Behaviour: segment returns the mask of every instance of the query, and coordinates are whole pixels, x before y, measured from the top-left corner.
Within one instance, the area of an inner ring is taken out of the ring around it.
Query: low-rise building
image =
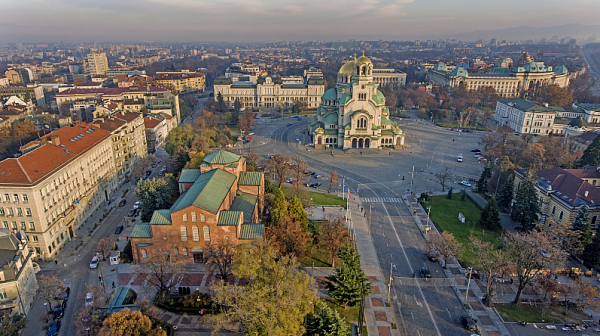
[[[157,72],[154,78],[157,85],[173,88],[176,92],[178,94],[193,92],[202,92],[206,89],[205,80],[205,75],[202,73],[198,73],[186,71],[175,73],[165,73]]]
[[[183,170],[178,181],[181,195],[170,209],[155,210],[149,223],[140,223],[135,226],[131,235],[131,244],[135,263],[146,263],[155,253],[166,253],[172,255],[175,262],[192,263],[204,263],[207,256],[205,252],[209,243],[225,239],[229,240],[236,245],[262,238],[265,225],[259,223],[263,206],[264,186],[263,172],[246,172],[246,162],[243,157],[223,150],[218,150],[205,157],[200,168]]]
[[[13,233],[8,229],[4,228],[0,228],[0,265],[2,265],[2,269],[0,269],[0,313],[5,314],[5,313],[12,314],[16,313],[26,315],[33,304],[38,287],[32,261],[35,254],[34,250],[28,247],[28,240],[23,230]]]
[[[519,134],[537,134],[548,135],[553,130],[554,122],[557,112],[564,112],[564,108],[535,103],[524,99],[502,99],[497,101],[496,109],[494,119],[498,125],[504,125],[509,127]]]
[[[167,130],[166,119],[161,119],[154,117],[150,116],[146,116],[144,119],[145,130],[146,134],[147,150],[148,153],[155,153],[157,148],[158,148],[164,143],[166,139],[168,134]]]
[[[407,86],[406,85],[406,80],[407,74],[399,72],[392,68],[378,67],[374,67],[372,71],[373,82],[377,84],[381,87],[385,86],[389,86],[395,89]]]
[[[37,106],[41,106],[46,105],[45,97],[43,88],[38,85],[29,85],[27,86],[16,86],[0,87],[0,99],[10,98],[12,96],[16,96],[25,101],[32,100]]]

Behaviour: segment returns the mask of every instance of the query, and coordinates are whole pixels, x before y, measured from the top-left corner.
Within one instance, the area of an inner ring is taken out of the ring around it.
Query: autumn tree
[[[517,191],[511,214],[511,219],[518,222],[525,230],[529,230],[533,229],[538,218],[539,206],[536,188],[536,183],[532,174],[531,173],[527,173],[524,178],[519,189]]]
[[[21,330],[26,328],[28,321],[25,316],[19,313],[9,314],[7,313],[2,316],[2,325],[0,328],[0,336],[18,336],[22,334]]]
[[[289,156],[284,154],[275,154],[269,161],[270,170],[277,176],[278,180],[279,187],[281,188],[282,183],[286,180],[289,175],[290,165],[291,160]]]
[[[241,323],[245,328],[248,335],[269,335],[276,336],[303,335],[305,331],[305,317],[314,311],[314,302],[317,302],[317,291],[313,279],[307,274],[298,269],[298,263],[294,257],[284,256],[278,258],[275,250],[264,241],[259,241],[257,245],[250,246],[240,249],[233,268],[233,273],[236,277],[252,279],[246,286],[227,285],[221,280],[211,286],[212,298],[214,303],[224,308],[220,313],[205,317],[206,321],[216,332],[227,323]]]
[[[487,300],[486,304],[490,306],[493,300],[494,295],[497,283],[496,279],[503,277],[507,272],[509,264],[502,250],[498,249],[489,242],[481,240],[477,237],[472,236],[470,239],[472,243],[471,248],[471,252],[473,253],[475,266],[484,273],[485,277]]]
[[[145,316],[139,311],[133,311],[128,308],[123,309],[115,312],[105,319],[100,330],[99,336],[165,336],[167,335],[165,331],[159,328],[152,328],[152,322],[149,317]]]
[[[539,232],[532,230],[524,234],[511,232],[506,234],[504,241],[504,251],[506,251],[507,258],[511,263],[514,271],[517,275],[518,282],[517,287],[517,291],[513,303],[518,304],[521,302],[521,298],[522,292],[529,283],[536,277],[539,270],[550,269],[563,263],[566,258],[566,252],[561,248],[560,244],[556,239],[546,232]]]
[[[294,181],[296,194],[294,195],[299,196],[299,187],[305,184],[310,179],[310,175],[307,175],[306,173],[309,167],[307,163],[303,160],[302,160],[300,156],[296,155],[294,159],[294,164],[291,170],[291,176]]]
[[[100,285],[90,285],[86,284],[85,290],[79,294],[79,299],[86,302],[85,303],[76,314],[76,318],[74,324],[77,332],[81,335],[86,335],[88,332],[92,335],[96,335],[102,321],[97,319],[93,313],[98,308],[104,305],[106,300],[106,295],[102,286]],[[93,298],[88,301],[87,298],[88,294]]]
[[[154,287],[158,292],[159,297],[164,298],[166,294],[180,282],[187,270],[186,265],[182,263],[177,263],[177,255],[171,255],[169,250],[162,248],[158,249],[148,257],[148,261],[137,266],[136,273],[139,276],[150,276],[148,283],[148,287]]]
[[[320,247],[326,251],[331,260],[332,267],[335,267],[335,257],[343,245],[349,242],[350,237],[348,231],[345,226],[343,217],[339,215],[329,213],[325,215],[325,217],[319,229],[318,238],[318,243]]]
[[[109,254],[114,250],[116,246],[117,239],[116,237],[108,236],[110,237],[105,237],[99,240],[99,241],[96,247],[96,252],[101,254],[102,256],[102,260],[104,261]]]
[[[255,148],[250,147],[247,152],[246,156],[245,156],[247,161],[247,165],[254,168],[255,169],[257,169],[258,163],[260,157],[259,156],[254,149]]]
[[[556,84],[552,84],[550,85],[544,85],[540,88],[535,96],[536,100],[541,103],[547,103],[552,106],[570,107],[573,101],[573,96],[570,91],[566,88],[562,88]]]
[[[444,231],[440,234],[436,234],[432,233],[428,235],[429,243],[431,248],[444,257],[445,265],[447,262],[447,260],[453,256],[458,259],[460,259],[459,252],[463,247],[450,232]]]
[[[149,222],[155,210],[162,209],[167,209],[171,206],[169,194],[169,187],[165,179],[153,179],[147,181],[140,180],[137,185],[136,190],[136,196],[141,200],[141,220],[144,222]]]
[[[191,125],[187,124],[181,127],[176,127],[171,130],[168,135],[167,142],[165,146],[165,150],[172,156],[178,147],[190,148],[192,141],[194,137],[194,130]]]
[[[156,158],[156,155],[151,154],[144,157],[138,158],[135,162],[129,175],[130,179],[135,183],[141,179],[146,173],[146,172]]]
[[[328,179],[328,193],[332,192],[331,191],[331,189],[335,189],[339,180],[339,178],[336,170],[331,170],[333,171],[330,171]]]
[[[280,255],[300,257],[304,256],[307,251],[307,244],[310,239],[309,233],[303,228],[302,223],[289,215],[286,215],[278,226],[267,227],[267,238],[276,249]]]
[[[37,280],[39,287],[38,295],[39,295],[41,299],[47,303],[50,310],[54,309],[53,308],[53,303],[57,298],[66,288],[65,284],[61,279],[56,276],[52,276],[40,275]]]
[[[450,179],[451,175],[451,170],[450,168],[446,166],[442,166],[442,168],[436,173],[435,174],[437,181],[441,184],[442,188],[442,192],[446,191],[445,190],[445,184],[448,179]]]
[[[546,219],[546,225],[542,226],[545,231],[549,232],[558,239],[563,249],[572,253],[576,255],[581,255],[582,252],[585,245],[581,245],[581,238],[582,232],[573,228],[572,224],[565,221],[557,222],[550,217]]]
[[[206,263],[211,273],[218,273],[222,279],[226,280],[231,271],[237,253],[235,244],[229,239],[224,239],[222,238],[218,240],[209,242],[206,250],[208,257]]]
[[[242,132],[247,133],[252,127],[256,125],[256,123],[254,120],[254,113],[251,109],[246,109],[243,113],[238,119],[238,126]]]
[[[600,308],[600,292],[596,285],[587,283],[581,278],[576,278],[575,281],[575,290],[576,298],[575,302],[577,307],[580,311],[588,311],[586,310],[595,311]]]

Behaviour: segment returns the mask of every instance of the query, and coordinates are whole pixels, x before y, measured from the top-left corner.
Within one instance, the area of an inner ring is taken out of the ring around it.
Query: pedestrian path
[[[365,197],[360,200],[364,203],[401,203],[403,202],[401,198],[390,198],[372,197]]]

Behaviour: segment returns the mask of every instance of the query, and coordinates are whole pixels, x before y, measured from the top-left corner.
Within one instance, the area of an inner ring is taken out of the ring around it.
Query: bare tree
[[[106,256],[110,255],[111,251],[115,249],[115,246],[117,241],[116,237],[106,237],[101,239],[100,239],[98,243],[96,248],[96,252],[101,254],[102,256],[102,260],[104,261],[106,260]]]
[[[208,256],[207,261],[207,266],[212,273],[218,272],[223,280],[227,283],[227,277],[231,272],[236,253],[236,247],[231,240],[222,238],[218,240],[210,242],[207,247],[207,252]]]
[[[505,236],[504,243],[505,249],[507,253],[507,260],[511,261],[511,266],[517,275],[518,281],[518,289],[513,303],[520,304],[522,292],[525,288],[536,276],[538,271],[554,267],[564,262],[566,258],[566,253],[561,247],[559,242],[547,232],[538,232],[533,229],[524,234],[510,232]]]
[[[598,300],[600,297],[600,293],[595,285],[591,284],[586,284],[584,280],[578,277],[575,281],[575,290],[577,297],[575,301],[578,309],[582,311],[588,310],[597,311],[600,307],[600,301]]]
[[[50,310],[54,309],[52,305],[57,298],[66,288],[66,287],[62,280],[55,276],[48,276],[42,275],[38,277],[39,293],[40,298],[47,303]]]
[[[473,244],[471,250],[475,258],[475,265],[483,272],[485,276],[487,300],[487,305],[491,306],[494,293],[497,282],[495,280],[503,276],[507,272],[508,263],[503,251],[495,248],[492,243],[484,241],[472,235],[471,240]]]
[[[325,217],[319,229],[318,239],[320,247],[327,251],[328,255],[331,259],[332,267],[335,267],[335,257],[342,246],[347,243],[350,238],[348,231],[344,224],[344,218],[340,215],[332,214],[330,213],[325,215]]]
[[[278,177],[279,184],[280,189],[282,184],[287,178],[289,173],[291,160],[288,155],[280,154],[275,154],[269,162],[270,170]]]
[[[149,261],[143,264],[138,265],[136,272],[140,276],[151,275],[147,285],[153,287],[158,290],[158,295],[162,298],[173,288],[179,283],[185,274],[186,268],[185,264],[176,262],[177,257],[171,255],[168,250],[158,249],[149,259]]]
[[[130,173],[130,178],[133,182],[137,183],[138,180],[144,176],[147,170],[150,166],[156,159],[156,157],[153,153],[148,155],[137,159],[134,164]]]
[[[79,295],[80,300],[85,300],[85,304],[80,309],[76,316],[76,320],[74,322],[77,332],[81,335],[96,335],[101,327],[102,325],[102,320],[95,317],[94,312],[96,309],[104,305],[106,298],[106,294],[102,286],[98,285],[86,285],[86,290]]]
[[[250,166],[251,165],[253,164],[258,165],[259,156],[256,152],[253,147],[250,146],[246,155],[247,162]]]
[[[432,233],[428,235],[429,241],[431,248],[443,256],[445,261],[444,266],[445,268],[446,261],[452,256],[460,260],[459,252],[462,248],[462,246],[451,233],[445,231],[440,234],[434,234]]]
[[[331,191],[331,189],[334,189],[337,185],[338,180],[339,182],[339,178],[336,170],[332,170],[331,172],[330,170],[328,181],[328,193],[332,192]]]
[[[441,170],[435,174],[437,181],[441,184],[443,193],[445,190],[445,184],[447,180],[451,177],[451,170],[450,168],[446,166],[442,166]]]
[[[308,170],[308,164],[297,155],[296,155],[294,159],[294,164],[292,168],[291,174],[294,181],[296,194],[295,195],[297,198],[299,194],[299,189],[300,185],[304,185],[310,178],[310,175],[306,175],[306,171]]]

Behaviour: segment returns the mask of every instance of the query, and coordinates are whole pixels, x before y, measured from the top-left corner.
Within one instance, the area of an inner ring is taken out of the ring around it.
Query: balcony
[[[16,306],[17,298],[13,298],[15,299],[5,299],[1,301],[0,302],[0,309],[2,309],[15,308]]]

